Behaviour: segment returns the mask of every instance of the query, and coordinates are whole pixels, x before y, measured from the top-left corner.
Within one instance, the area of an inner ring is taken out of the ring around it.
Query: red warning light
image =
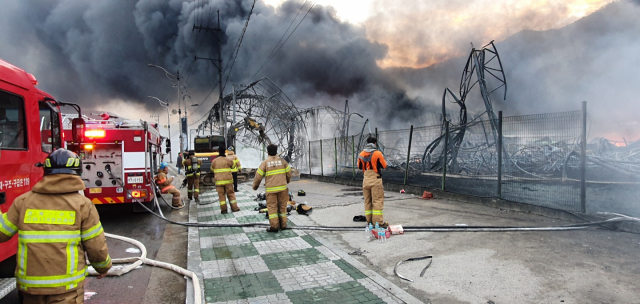
[[[93,129],[91,130],[86,130],[85,133],[85,137],[90,138],[104,138],[106,134],[105,130],[99,129]]]

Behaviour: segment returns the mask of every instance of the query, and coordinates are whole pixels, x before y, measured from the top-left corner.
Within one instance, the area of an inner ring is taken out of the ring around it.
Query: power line
[[[299,14],[304,7],[307,2],[307,0],[304,1],[304,2],[298,11],[296,15],[292,20],[287,28],[279,40],[265,60],[265,61],[258,70],[251,78],[252,79],[260,72],[269,61],[272,56],[273,55],[280,44],[280,43],[287,33],[299,15]]]
[[[254,0],[246,21],[241,35],[238,40],[234,49],[230,54],[229,61],[231,61],[231,57],[234,56],[233,60],[230,66],[229,66],[225,67],[224,71],[220,74],[224,74],[228,67],[229,67],[229,73],[226,78],[225,85],[229,78],[236,60],[242,41],[250,20],[253,11],[257,0]],[[220,85],[216,85],[207,95],[199,105],[195,112],[201,107],[217,87],[218,89]],[[199,122],[203,120],[208,116],[210,111],[206,111],[208,112],[200,118],[194,123],[189,126],[192,126]],[[224,85],[221,90],[221,92],[224,91]],[[207,25],[206,30],[210,30]],[[217,30],[220,31],[219,27]],[[220,66],[221,62],[218,63]],[[235,56],[233,55],[235,51]]]
[[[289,35],[286,40],[282,43],[280,47],[276,52],[276,53],[282,49],[282,48],[293,34],[304,20],[309,13],[315,5],[316,4],[314,1],[314,3],[309,9],[300,21]],[[275,57],[275,54],[274,55]]]
[[[237,58],[238,53],[249,23],[250,19],[251,16],[257,0],[254,0],[248,16],[246,21],[241,35],[240,36],[235,49],[235,55],[228,72],[227,77],[225,81],[225,83],[222,88],[223,93],[230,76]],[[233,52],[230,54],[233,55]]]

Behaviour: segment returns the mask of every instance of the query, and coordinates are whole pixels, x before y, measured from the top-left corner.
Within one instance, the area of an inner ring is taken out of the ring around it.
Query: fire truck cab
[[[83,117],[85,121],[84,142],[67,141],[67,147],[78,154],[82,160],[83,166],[83,177],[86,187],[84,194],[95,204],[114,204],[142,202],[152,208],[156,193],[152,182],[154,176],[157,172],[159,154],[161,150],[161,137],[156,126],[151,125],[144,121],[138,121],[121,118],[114,114],[105,112],[100,114],[91,114]]]
[[[7,62],[0,59],[0,210],[5,214],[18,196],[31,190],[34,185],[43,178],[43,169],[35,165],[43,162],[50,152],[63,146],[63,134],[60,105],[72,105],[59,102],[54,99],[48,94],[40,90],[36,86],[38,82],[34,76],[19,68]],[[17,251],[17,234],[8,242],[0,244],[0,277],[12,276],[15,269],[15,259],[10,259]],[[73,127],[77,130],[82,127],[74,122]],[[79,107],[75,106],[78,111]]]

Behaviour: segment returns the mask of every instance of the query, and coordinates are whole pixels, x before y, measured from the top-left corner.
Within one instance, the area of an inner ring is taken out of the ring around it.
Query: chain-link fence
[[[548,207],[572,211],[580,211],[580,143],[582,115],[580,111],[512,117],[504,117],[503,122],[503,144],[504,150],[502,184],[502,197],[509,200],[528,203]]]
[[[388,168],[382,171],[384,182],[442,189],[446,191],[485,197],[499,197],[509,200],[570,211],[581,211],[580,137],[583,131],[581,111],[570,112],[510,117],[495,122],[476,120],[463,126],[433,126],[377,132],[379,150],[383,152]],[[363,179],[362,171],[357,168],[357,158],[366,142],[368,135],[310,141],[311,174],[350,179]],[[502,151],[497,147],[502,139]]]
[[[451,148],[452,152],[448,156],[447,170],[444,190],[448,191],[487,197],[497,196],[498,166],[496,145],[498,133],[489,121],[478,121],[468,124],[464,129],[464,139],[456,146]],[[450,134],[452,138],[454,134]]]
[[[442,136],[446,131],[440,126],[427,126],[423,127],[414,128],[411,136],[411,149],[407,182],[408,184],[418,186],[434,188],[440,188],[442,184],[442,172],[438,172],[431,169],[438,159],[431,155],[441,155],[444,146],[436,146],[432,150],[430,144]]]
[[[309,156],[310,154],[309,161],[309,173],[312,175],[323,175],[323,170],[321,145],[321,141],[320,140],[314,141],[309,142]]]
[[[409,143],[409,137],[406,135],[410,134],[410,129],[403,129],[399,130],[378,131],[378,144],[380,149],[383,153],[387,164],[387,169],[383,171],[382,175],[384,180],[394,183],[401,184],[405,183],[405,176]]]

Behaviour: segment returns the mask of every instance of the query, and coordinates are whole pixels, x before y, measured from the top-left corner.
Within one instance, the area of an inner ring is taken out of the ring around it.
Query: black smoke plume
[[[218,24],[217,11],[220,10],[220,20],[223,66],[227,67],[253,4],[252,0],[178,1],[141,0],[137,1],[68,1],[4,0],[0,14],[0,57],[19,66],[36,75],[41,83],[40,87],[62,100],[79,103],[86,108],[103,108],[116,99],[153,111],[161,111],[158,103],[146,96],[152,95],[175,103],[177,92],[160,69],[146,67],[150,63],[164,67],[172,73],[180,72],[182,84],[186,84],[188,97],[185,103],[200,103],[200,107],[192,111],[190,123],[201,117],[218,100],[217,69],[211,60],[195,60],[195,56],[213,59],[217,56],[217,33],[212,31],[194,30],[194,25],[216,29]],[[265,62],[293,19],[299,14],[290,31],[295,27],[311,6],[311,1],[290,0],[277,9],[257,1],[232,71],[223,75],[224,93],[231,92],[231,83],[247,83],[265,76],[273,80],[299,106],[331,105],[338,108],[342,107],[345,99],[349,99],[352,109],[361,109],[383,120],[393,119],[404,120],[409,112],[421,109],[420,104],[406,96],[405,92],[375,64],[387,54],[387,46],[368,41],[364,29],[337,20],[333,7],[314,6],[290,38],[258,74],[252,77]]]

